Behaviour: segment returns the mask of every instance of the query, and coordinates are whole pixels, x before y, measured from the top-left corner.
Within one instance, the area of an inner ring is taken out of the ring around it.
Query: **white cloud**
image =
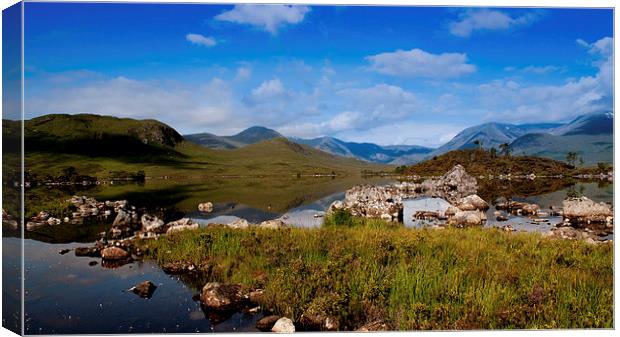
[[[482,107],[490,112],[486,119],[520,122],[533,120],[540,121],[562,121],[583,114],[612,109],[613,87],[612,77],[613,73],[611,50],[609,46],[613,45],[613,38],[604,38],[588,45],[591,53],[597,54],[599,58],[593,63],[599,68],[595,76],[585,76],[560,85],[521,86],[516,81],[498,80],[478,86],[478,100]]]
[[[237,70],[235,78],[237,80],[245,80],[250,78],[252,74],[252,70],[250,67],[246,66],[240,66],[242,67],[238,67]]]
[[[186,35],[186,40],[194,44],[202,46],[211,47],[216,45],[217,41],[212,37],[206,37],[202,35],[198,34],[190,33]]]
[[[461,37],[469,37],[474,31],[481,30],[505,30],[516,26],[525,25],[537,20],[539,16],[535,13],[531,12],[521,16],[513,17],[499,10],[481,9],[477,10],[468,10],[460,14],[458,21],[454,21],[449,24],[450,31],[453,35]]]
[[[275,79],[265,81],[258,87],[251,91],[251,98],[253,103],[259,103],[267,100],[271,100],[288,96],[287,92],[284,88],[283,83],[277,78],[273,78]]]
[[[598,40],[593,43],[588,43],[580,38],[575,41],[581,46],[588,49],[588,52],[591,54],[598,55],[603,57],[607,57],[613,54],[613,38],[609,37],[605,37],[599,40]]]
[[[233,9],[223,12],[215,17],[216,20],[231,22],[241,24],[247,24],[259,27],[274,35],[277,35],[279,29],[289,24],[297,24],[303,21],[310,8],[306,6],[292,5],[235,5]]]
[[[388,52],[366,57],[366,60],[371,63],[371,69],[377,72],[388,75],[407,77],[444,78],[453,78],[473,73],[477,68],[473,65],[467,63],[467,56],[463,53],[449,53],[435,54],[429,53],[420,49],[413,49],[408,51],[398,50],[394,52]]]

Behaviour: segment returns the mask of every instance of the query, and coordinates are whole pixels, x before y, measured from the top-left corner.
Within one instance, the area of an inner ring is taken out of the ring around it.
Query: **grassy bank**
[[[323,314],[337,318],[341,330],[351,330],[371,321],[384,320],[391,329],[488,329],[511,328],[566,328],[613,327],[613,245],[590,245],[583,242],[546,239],[537,234],[511,233],[479,228],[434,230],[413,230],[375,220],[344,219],[328,219],[329,225],[319,229],[253,230],[235,230],[224,228],[211,228],[184,232],[147,242],[152,257],[162,264],[169,262],[190,262],[210,271],[205,279],[236,283],[265,288],[262,308],[301,322],[303,314]]]

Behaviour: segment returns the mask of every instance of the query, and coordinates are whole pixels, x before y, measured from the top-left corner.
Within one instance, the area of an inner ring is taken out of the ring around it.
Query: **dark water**
[[[32,234],[24,241],[26,271],[25,324],[26,334],[82,334],[168,332],[211,332],[256,331],[255,323],[263,314],[236,313],[223,321],[210,321],[198,302],[191,299],[199,292],[201,284],[195,280],[182,279],[163,273],[153,261],[136,262],[114,269],[102,268],[100,259],[81,257],[76,257],[72,251],[64,255],[58,254],[61,249],[72,249],[94,241],[97,233],[110,228],[108,224],[74,225],[63,225],[43,228],[40,233]],[[203,223],[215,222],[226,223],[240,217],[252,222],[278,218],[288,223],[308,227],[321,226],[325,209],[335,200],[343,199],[345,190],[354,184],[368,182],[352,181],[340,184],[336,181],[331,188],[317,189],[310,184],[294,190],[274,191],[262,198],[262,185],[258,184],[255,191],[258,198],[238,197],[232,191],[218,199],[216,194],[203,195],[187,194],[184,199],[175,197],[169,204],[149,205],[152,209],[158,206],[188,210],[182,213]],[[613,202],[613,184],[599,185],[595,183],[585,183],[536,195],[514,196],[515,200],[534,202],[542,206],[557,205],[569,194],[579,193],[597,201]],[[151,299],[145,299],[125,290],[145,280],[149,280],[158,286]],[[193,210],[200,200],[215,200],[214,212],[206,215]],[[114,192],[114,196],[126,197],[132,204],[136,200],[146,200],[134,187],[125,194]],[[19,250],[19,239],[3,237],[4,250]],[[534,225],[536,230],[544,230],[546,225]],[[250,187],[243,193],[253,193]],[[94,261],[98,262],[93,267],[88,264]],[[287,193],[283,198],[279,193]]]

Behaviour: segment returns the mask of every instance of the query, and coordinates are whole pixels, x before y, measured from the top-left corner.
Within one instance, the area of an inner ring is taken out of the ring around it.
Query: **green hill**
[[[335,156],[306,146],[293,143],[283,138],[271,139],[234,150],[221,150],[209,149],[187,141],[171,127],[155,120],[140,120],[84,114],[80,115],[48,115],[25,121],[26,170],[31,177],[42,178],[56,177],[69,167],[75,168],[79,174],[103,178],[108,177],[114,172],[130,172],[143,171],[149,176],[194,177],[236,175],[259,176],[271,176],[304,174],[359,174],[364,168],[377,170],[384,167],[352,159]],[[10,142],[19,142],[18,134],[10,133],[15,122],[3,120],[3,137]]]

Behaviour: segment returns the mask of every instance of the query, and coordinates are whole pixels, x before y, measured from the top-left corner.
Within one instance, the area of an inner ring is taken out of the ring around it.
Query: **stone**
[[[141,218],[142,230],[146,232],[163,232],[163,227],[164,223],[163,220],[162,220],[155,216],[150,215],[145,213],[146,214],[143,214]]]
[[[53,217],[49,217],[47,220],[47,223],[50,225],[59,225],[61,222],[61,220]]]
[[[59,251],[60,256],[61,255],[64,255],[68,253],[69,251],[70,253],[70,249],[63,249]]]
[[[99,257],[101,256],[100,251],[100,249],[96,247],[76,247],[74,251],[75,256],[82,257]]]
[[[483,218],[480,211],[459,211],[449,220],[449,224],[454,225],[461,227],[477,226],[482,225]]]
[[[129,290],[136,294],[143,298],[151,298],[152,295],[157,287],[152,282],[147,280],[147,281],[142,282],[131,288]]]
[[[258,227],[264,229],[280,229],[288,227],[282,220],[278,219],[262,221]]]
[[[131,222],[131,214],[123,209],[119,209],[119,210],[115,219],[112,225],[112,227],[125,227],[130,226]]]
[[[496,216],[496,220],[501,222],[503,221],[507,221],[509,218],[505,215],[501,214]]]
[[[377,320],[377,321],[370,322],[365,324],[361,327],[354,331],[360,332],[364,332],[383,331],[387,331],[388,329],[386,324],[381,320]]]
[[[129,259],[130,255],[128,252],[121,248],[117,247],[106,247],[108,248],[104,248],[101,252],[101,255],[102,259],[106,260],[115,261]]]
[[[199,225],[188,218],[182,218],[182,219],[168,223],[166,226],[167,230],[166,229],[166,234],[187,230],[194,230],[199,228]]]
[[[266,316],[257,321],[256,326],[257,329],[263,332],[269,332],[275,324],[280,318],[280,316],[274,315],[269,315],[271,316]]]
[[[521,213],[524,215],[538,215],[540,208],[538,205],[534,204],[530,204],[524,203],[524,204],[521,208]]]
[[[479,196],[475,194],[460,198],[456,203],[457,207],[462,210],[486,210],[489,208],[489,204]]]
[[[200,299],[203,305],[208,308],[214,310],[222,311],[235,309],[243,303],[245,299],[241,286],[237,284],[224,284],[217,282],[209,282],[203,287],[200,295]]]
[[[213,211],[213,204],[210,202],[207,202],[203,203],[199,203],[198,205],[198,209],[200,212],[204,212],[209,213]]]
[[[227,226],[231,228],[240,229],[246,229],[250,227],[249,223],[246,219],[240,218],[227,225]]]
[[[278,319],[274,325],[271,330],[272,332],[281,333],[291,333],[295,332],[295,327],[291,319],[285,317],[281,317],[283,318]]]
[[[571,198],[563,201],[563,216],[565,220],[567,219],[572,225],[580,225],[592,223],[606,223],[609,221],[609,217],[613,217],[613,211],[610,205],[602,202],[597,203],[585,197],[578,198]]]
[[[326,213],[328,214],[328,215],[333,213],[338,210],[341,210],[345,208],[345,206],[344,202],[340,200],[335,200],[337,201],[332,202],[330,206],[328,208]]]

